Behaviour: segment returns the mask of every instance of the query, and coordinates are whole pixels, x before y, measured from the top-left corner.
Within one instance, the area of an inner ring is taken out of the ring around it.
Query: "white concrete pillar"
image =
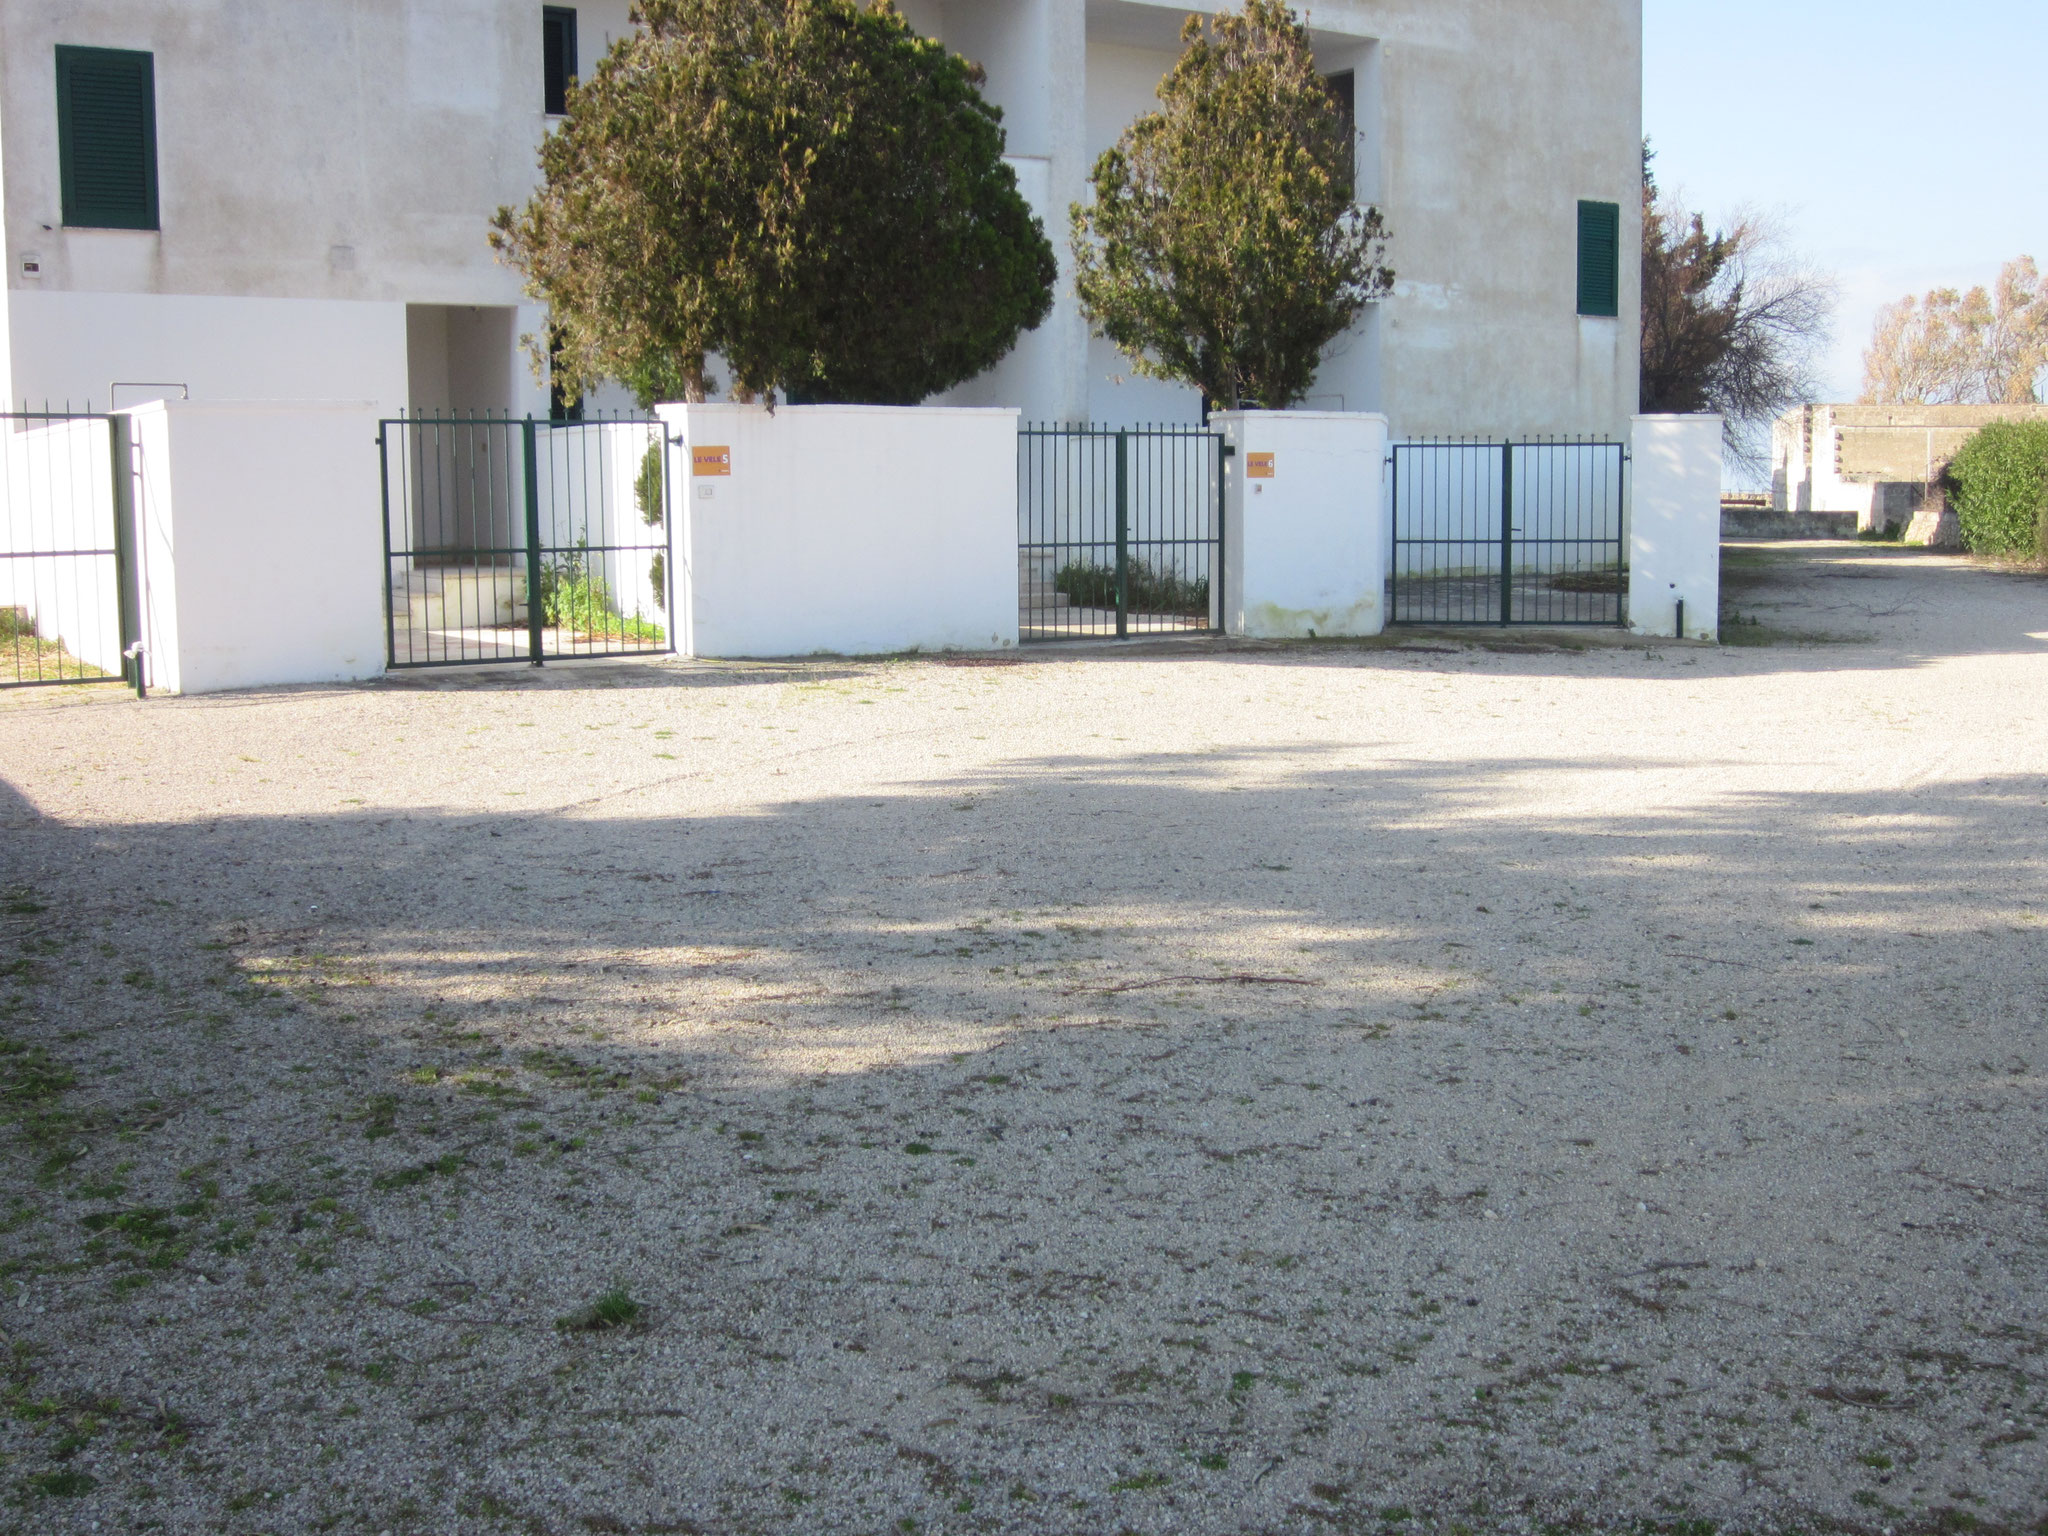
[[[1718,640],[1722,419],[1718,416],[1636,416],[1632,420],[1632,470],[1628,610],[1630,629],[1637,634],[1708,640]],[[1683,603],[1682,634],[1677,616]]]
[[[1283,639],[1371,636],[1385,628],[1386,564],[1389,546],[1384,484],[1388,421],[1381,414],[1247,411],[1220,413],[1212,419],[1234,451],[1226,472],[1224,629],[1251,638]]]
[[[351,681],[383,673],[386,643],[376,404],[322,401],[211,404],[159,401],[126,410],[136,446],[137,585],[147,678],[153,691],[196,693],[284,684]]]

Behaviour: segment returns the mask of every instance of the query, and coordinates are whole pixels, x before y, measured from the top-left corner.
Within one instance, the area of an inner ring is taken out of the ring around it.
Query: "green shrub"
[[[2048,552],[2048,422],[1999,422],[1985,426],[1958,453],[1946,472],[1944,484],[1959,520],[1962,540],[1972,553],[2002,555]]]
[[[1127,567],[1127,587],[1130,611],[1137,612],[1207,616],[1209,609],[1209,579],[1184,577],[1175,572],[1157,570],[1143,560],[1131,560]],[[1054,576],[1053,587],[1079,607],[1115,608],[1116,604],[1116,573],[1114,567],[1077,561],[1062,566]]]
[[[0,605],[0,641],[11,642],[20,639],[33,639],[37,637],[36,623],[26,610],[20,607]]]
[[[662,441],[658,438],[647,449],[636,477],[635,488],[635,499],[645,524],[650,527],[661,527],[664,519],[664,468],[662,460]]]

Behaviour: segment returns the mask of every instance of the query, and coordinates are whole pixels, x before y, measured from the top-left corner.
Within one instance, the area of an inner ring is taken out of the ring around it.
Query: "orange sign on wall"
[[[694,477],[729,476],[731,472],[731,451],[729,446],[707,446],[692,447],[692,467]]]
[[[1246,458],[1246,476],[1251,479],[1275,479],[1276,467],[1276,454],[1269,452],[1248,454]]]

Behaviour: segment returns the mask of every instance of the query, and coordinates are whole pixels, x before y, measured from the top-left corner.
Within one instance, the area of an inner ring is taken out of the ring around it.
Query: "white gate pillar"
[[[1226,461],[1223,626],[1229,634],[1266,639],[1376,636],[1386,627],[1385,592],[1389,538],[1383,485],[1388,430],[1385,416],[1365,413],[1239,411],[1216,414],[1211,421],[1234,452]]]
[[[1630,630],[1636,634],[1718,641],[1722,417],[1709,415],[1633,417],[1628,612]]]

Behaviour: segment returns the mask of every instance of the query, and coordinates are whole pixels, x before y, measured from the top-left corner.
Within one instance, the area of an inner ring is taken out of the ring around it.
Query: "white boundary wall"
[[[137,467],[138,568],[148,683],[164,691],[194,693],[279,684],[358,680],[382,674],[385,640],[375,405],[324,403],[217,405],[158,402],[125,412],[133,421]]]
[[[1389,537],[1384,491],[1387,419],[1379,414],[1245,411],[1216,414],[1212,421],[1233,449],[1226,476],[1224,627],[1231,634],[1267,639],[1371,636],[1383,631]],[[1254,475],[1254,459],[1271,454],[1271,478]]]
[[[764,407],[725,404],[659,406],[671,430],[677,647],[685,656],[750,657],[1002,648],[1018,643],[1017,410],[833,405]],[[722,449],[728,474],[693,473],[693,455]]]
[[[1629,621],[1633,633],[1712,641],[1718,639],[1722,458],[1722,419],[1718,416],[1635,416],[1632,431]],[[1679,635],[1678,604],[1683,601],[1684,635]]]

